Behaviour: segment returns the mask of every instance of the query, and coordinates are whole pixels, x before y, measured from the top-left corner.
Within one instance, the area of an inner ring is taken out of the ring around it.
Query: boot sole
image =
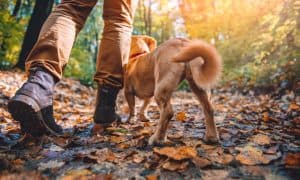
[[[28,96],[22,95],[17,95],[10,100],[8,104],[8,110],[12,116],[16,121],[20,122],[21,128],[21,130],[34,136],[39,136],[44,134],[46,129],[45,128],[41,123],[42,116],[41,112],[38,111],[39,107],[36,102],[35,102],[30,98]]]
[[[21,128],[24,132],[28,133],[34,136],[38,136],[49,133],[54,135],[57,136],[62,136],[47,126],[47,125],[44,121],[39,105],[31,98],[25,95],[16,95],[16,96],[12,98],[8,104],[8,110],[12,116],[16,121],[20,122]]]

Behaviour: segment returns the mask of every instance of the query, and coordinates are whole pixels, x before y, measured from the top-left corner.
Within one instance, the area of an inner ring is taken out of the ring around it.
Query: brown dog
[[[124,78],[124,89],[125,97],[129,105],[130,113],[128,120],[134,115],[135,101],[135,96],[145,101],[139,113],[140,118],[144,118],[144,112],[152,96],[153,96],[160,110],[160,119],[155,133],[149,138],[149,144],[163,143],[166,139],[166,132],[168,124],[173,116],[173,112],[170,100],[172,93],[177,87],[182,80],[187,79],[191,89],[195,94],[203,107],[206,119],[206,133],[205,137],[207,142],[217,142],[219,139],[213,116],[213,109],[209,99],[209,91],[212,85],[215,84],[221,73],[222,65],[221,57],[213,46],[209,44],[199,40],[192,41],[187,39],[179,38],[172,39],[167,41],[156,48],[156,42],[153,38],[146,36],[133,36],[131,46],[130,56],[128,64],[124,66],[125,75]]]

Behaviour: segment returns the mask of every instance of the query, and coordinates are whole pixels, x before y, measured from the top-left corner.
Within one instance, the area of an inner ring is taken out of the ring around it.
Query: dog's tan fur
[[[133,36],[131,45],[130,58],[128,64],[124,66],[125,73],[124,86],[125,97],[128,103],[130,111],[129,120],[134,116],[135,100],[135,96],[145,101],[139,113],[140,118],[145,118],[144,112],[152,96],[153,96],[160,110],[160,119],[156,130],[149,140],[149,144],[163,143],[166,139],[166,132],[168,123],[173,116],[173,112],[170,100],[172,93],[177,87],[181,81],[185,79],[188,81],[191,89],[195,94],[203,107],[206,119],[206,141],[215,142],[219,139],[213,116],[213,109],[209,99],[209,95],[210,87],[215,84],[221,72],[222,64],[221,58],[214,47],[200,40],[193,41],[181,38],[177,38],[169,40],[156,48],[156,42],[153,38],[146,36]]]

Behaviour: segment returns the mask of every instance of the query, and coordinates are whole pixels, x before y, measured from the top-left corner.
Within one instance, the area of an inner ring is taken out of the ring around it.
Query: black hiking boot
[[[94,116],[94,122],[97,124],[102,124],[100,125],[106,126],[110,124],[115,121],[120,121],[121,119],[119,115],[115,113],[116,100],[119,90],[119,89],[111,87],[105,86],[99,87],[98,85],[97,97],[96,102],[96,106]]]
[[[12,116],[15,120],[20,122],[21,130],[34,136],[39,136],[44,134],[48,132],[54,135],[60,136],[63,132],[62,128],[58,125],[57,125],[53,116],[53,93],[54,89],[55,81],[52,75],[41,68],[35,68],[30,71],[30,75],[27,81],[23,85],[16,93],[14,97],[12,97],[8,104],[8,110]]]

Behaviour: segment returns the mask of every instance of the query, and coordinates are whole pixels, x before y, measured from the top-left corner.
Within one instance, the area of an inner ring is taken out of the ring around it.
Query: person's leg
[[[125,64],[128,59],[130,47],[132,29],[134,14],[138,1],[139,0],[104,0],[103,16],[104,22],[104,28],[101,43],[99,48],[99,52],[97,60],[97,66],[96,73],[94,78],[98,83],[98,93],[95,111],[94,118],[95,123],[103,124],[110,123],[113,121],[118,119],[118,115],[116,115],[115,110],[115,102],[119,89],[121,89],[123,85],[123,72],[122,65]]]
[[[50,133],[58,135],[62,132],[61,127],[56,124],[53,115],[53,89],[56,82],[61,78],[64,66],[65,66],[69,58],[72,46],[76,36],[83,26],[87,17],[96,3],[97,3],[97,0],[63,0],[50,15],[42,27],[38,40],[28,56],[26,63],[26,70],[29,75],[28,79],[9,102],[8,109],[14,119],[20,122],[22,131],[35,135],[39,135],[45,133],[47,129]]]

